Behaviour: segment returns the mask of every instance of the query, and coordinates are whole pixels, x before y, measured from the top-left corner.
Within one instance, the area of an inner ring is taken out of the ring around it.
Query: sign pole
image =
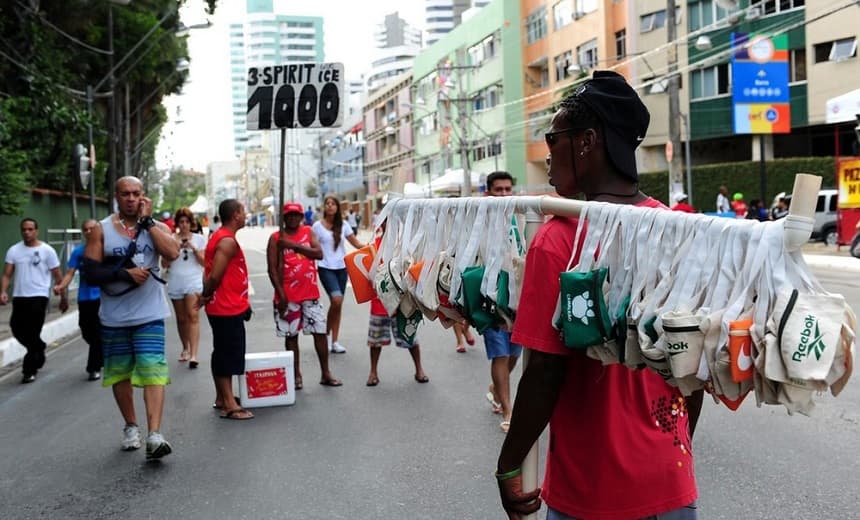
[[[276,221],[281,228],[283,216],[282,214],[285,201],[285,168],[286,146],[286,128],[282,127],[280,133],[280,156],[279,179],[279,204],[277,207],[277,212]]]
[[[760,198],[767,208],[768,204],[766,196],[766,174],[765,151],[765,135],[759,135],[758,138],[759,142],[760,162]]]

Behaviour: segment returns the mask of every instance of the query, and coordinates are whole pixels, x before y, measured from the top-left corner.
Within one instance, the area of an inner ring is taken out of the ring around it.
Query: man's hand
[[[0,293],[0,305],[4,305],[8,304],[9,301],[8,294],[4,292],[2,293]]]
[[[534,513],[540,509],[541,505],[540,495],[541,489],[539,488],[528,493],[523,493],[522,488],[522,474],[503,480],[499,480],[498,483],[502,505],[508,515],[509,520],[520,520],[522,516]]]
[[[150,275],[149,269],[138,267],[134,267],[136,268],[126,269],[129,274],[138,285],[142,285],[146,281]]]
[[[278,249],[281,251],[288,249],[293,249],[299,244],[285,237],[283,233],[282,233],[278,240]]]
[[[65,313],[69,308],[69,303],[67,297],[64,295],[60,298],[59,309],[61,313]]]
[[[198,310],[202,308],[211,301],[211,296],[209,297],[205,297],[201,294],[198,294],[194,305],[194,308]]]
[[[152,216],[153,208],[152,200],[147,197],[141,197],[140,203],[140,207],[139,216],[141,218]]]
[[[286,299],[284,298],[279,298],[276,305],[277,305],[277,309],[280,317],[283,318],[287,310],[288,303]]]
[[[53,287],[53,291],[54,295],[58,296],[62,295],[65,288],[62,284],[58,284]]]

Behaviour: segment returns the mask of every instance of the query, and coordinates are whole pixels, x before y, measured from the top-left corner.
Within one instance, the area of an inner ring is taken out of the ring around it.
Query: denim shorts
[[[696,520],[697,516],[697,506],[695,500],[693,503],[675,510],[645,518],[644,520]],[[568,516],[555,510],[548,508],[546,519],[549,520],[578,520],[573,517]]]
[[[519,357],[522,352],[522,346],[511,343],[511,333],[503,330],[488,328],[483,333],[485,348],[488,360],[500,357]]]
[[[318,276],[326,292],[330,297],[341,296],[345,293],[348,277],[346,269],[336,269],[318,268]]]

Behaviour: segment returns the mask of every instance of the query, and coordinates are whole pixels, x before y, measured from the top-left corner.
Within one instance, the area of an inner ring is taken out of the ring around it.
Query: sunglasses
[[[569,128],[567,129],[545,133],[545,140],[548,147],[551,148],[559,141],[559,136],[564,135],[570,135],[584,129],[578,128]]]

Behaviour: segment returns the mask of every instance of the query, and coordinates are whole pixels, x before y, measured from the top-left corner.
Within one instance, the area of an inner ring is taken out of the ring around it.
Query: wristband
[[[139,219],[138,224],[142,229],[148,231],[151,227],[155,225],[154,219],[150,216],[146,216]]]
[[[520,467],[505,473],[496,473],[495,476],[498,481],[502,481],[510,479],[515,477],[521,474],[522,470]]]

